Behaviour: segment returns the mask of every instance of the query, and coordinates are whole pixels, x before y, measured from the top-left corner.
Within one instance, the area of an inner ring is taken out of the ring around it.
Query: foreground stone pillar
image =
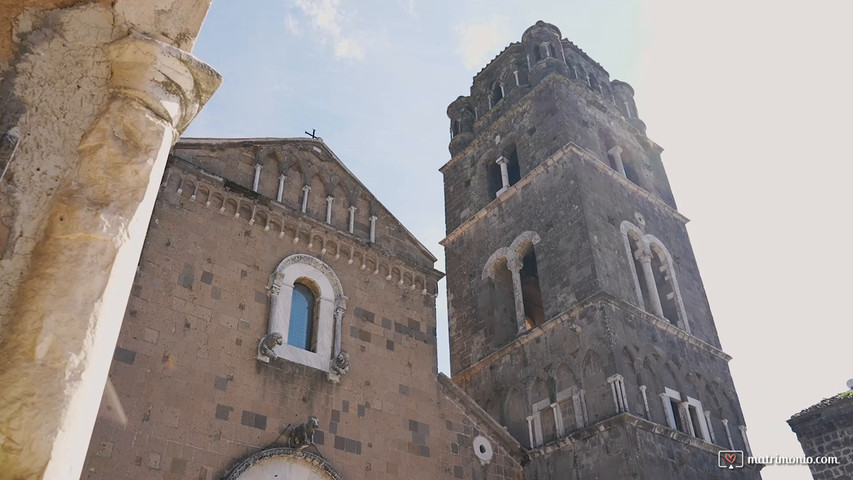
[[[110,64],[109,97],[78,144],[76,168],[63,180],[47,210],[44,231],[33,248],[29,266],[14,297],[10,316],[5,318],[0,353],[0,470],[6,479],[79,479],[133,278],[169,149],[222,81],[215,71],[180,49],[140,33],[132,33],[106,46]]]

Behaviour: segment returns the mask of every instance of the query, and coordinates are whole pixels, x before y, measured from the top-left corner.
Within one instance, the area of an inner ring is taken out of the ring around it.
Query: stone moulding
[[[591,153],[573,143],[568,143],[515,184],[509,187],[506,192],[501,195],[463,222],[438,243],[446,247],[457,238],[503,203],[514,197],[516,193],[539,176],[546,173],[549,169],[561,163],[584,162],[596,168],[649,202],[654,207],[663,213],[685,224],[689,222],[688,218],[651,193],[638,186],[608,166]]]
[[[279,240],[292,240],[286,237],[286,232],[296,232],[297,236],[304,233],[312,241],[317,238],[321,257],[344,261],[353,266],[365,270],[371,265],[372,273],[399,287],[417,291],[419,286],[421,295],[437,298],[437,280],[432,280],[436,274],[435,270],[431,271],[408,268],[404,262],[391,256],[385,251],[365,244],[352,235],[320,222],[308,216],[293,211],[288,207],[271,199],[267,205],[254,199],[245,202],[239,194],[230,192],[225,187],[226,180],[206,171],[179,157],[173,157],[161,187],[167,188],[172,180],[173,176],[178,178],[179,186],[182,192],[185,184],[193,183],[199,191],[199,198],[194,199],[190,197],[190,201],[200,203],[205,207],[217,209],[222,213],[227,204],[236,204],[238,209],[244,207],[254,212],[254,218],[233,217],[249,222],[260,217],[266,219],[250,223],[268,232],[276,233],[276,229],[271,227],[273,223],[280,224],[278,234]],[[400,284],[400,277],[405,281]]]
[[[133,31],[131,34],[109,44],[109,55],[113,71],[108,85],[113,92],[124,94],[135,98],[157,115],[172,124],[179,132],[183,132],[220,85],[222,78],[213,68],[197,59],[190,54],[165,43]]]
[[[247,458],[233,468],[224,478],[224,480],[238,480],[245,473],[254,466],[266,461],[278,459],[283,463],[290,463],[301,464],[322,474],[331,480],[343,480],[343,477],[334,469],[330,463],[318,455],[302,450],[295,449],[287,447],[275,447],[263,450]]]

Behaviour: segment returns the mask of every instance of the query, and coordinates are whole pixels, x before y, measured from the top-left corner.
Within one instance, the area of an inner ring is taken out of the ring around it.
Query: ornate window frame
[[[675,325],[688,333],[692,333],[680,290],[672,257],[668,250],[660,240],[653,235],[646,233],[628,220],[621,222],[620,229],[622,235],[630,269],[633,277],[636,299],[640,308],[671,323],[675,321]],[[649,278],[645,272],[638,271],[633,261],[645,255],[651,258],[653,248],[659,251],[663,256],[662,260],[668,269],[669,281],[673,293],[677,318],[673,319],[666,318],[661,311],[657,311],[661,305],[647,305],[639,283],[643,281],[647,283],[647,288],[655,293],[649,295],[657,295],[658,286],[653,278]],[[637,251],[633,247],[629,232],[634,235],[639,243]]]
[[[275,357],[301,364],[313,368],[333,374],[333,360],[342,354],[341,345],[341,321],[346,308],[346,300],[341,283],[331,267],[315,257],[304,254],[294,254],[281,261],[271,276],[269,289],[270,301],[268,335],[279,334],[282,341],[278,344],[270,345]],[[315,287],[316,302],[315,315],[316,346],[315,351],[306,350],[287,344],[293,288],[296,283],[308,283]],[[259,352],[258,359],[269,363],[270,357]]]
[[[314,478],[324,478],[330,480],[343,480],[342,476],[333,468],[331,464],[320,456],[307,451],[284,447],[274,447],[259,452],[245,459],[233,467],[227,474],[224,480],[249,480],[261,478],[268,478],[270,472],[279,472],[283,478],[294,474],[313,474]]]

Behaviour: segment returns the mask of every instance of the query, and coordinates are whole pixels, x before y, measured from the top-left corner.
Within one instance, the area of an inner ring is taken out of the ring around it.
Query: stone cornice
[[[662,152],[664,150],[633,125],[612,105],[602,99],[600,95],[588,90],[581,81],[568,78],[557,73],[551,73],[532,89],[528,84],[522,85],[512,91],[503,101],[515,101],[513,106],[502,113],[498,119],[490,120],[493,112],[500,111],[500,103],[481,115],[475,123],[475,127],[486,127],[482,130],[477,132],[474,140],[467,146],[456,154],[439,169],[440,173],[445,173],[447,169],[485,141],[489,141],[494,137],[495,131],[505,124],[521,109],[525,107],[524,102],[519,101],[528,95],[533,94],[550,87],[553,82],[560,82],[568,86],[577,94],[589,102],[597,102],[605,107],[605,112],[615,121],[628,131],[633,133],[640,142],[647,144],[658,152]],[[520,88],[526,88],[526,92],[517,98],[512,98],[513,92],[520,91]]]
[[[412,263],[397,257],[390,252],[355,236],[276,201],[246,189],[227,191],[226,184],[232,183],[185,160],[173,156],[170,161],[173,168],[178,168],[187,174],[181,180],[181,184],[187,179],[203,185],[210,190],[208,200],[215,194],[221,195],[223,205],[204,205],[210,207],[221,208],[228,199],[240,197],[247,200],[253,211],[253,217],[248,219],[250,225],[255,225],[255,216],[260,212],[264,213],[268,221],[274,218],[281,219],[282,232],[278,235],[279,239],[284,239],[284,227],[291,227],[295,233],[308,233],[310,242],[316,233],[322,240],[323,246],[320,255],[326,254],[325,245],[330,239],[337,245],[337,251],[327,253],[336,259],[341,259],[340,249],[345,246],[351,251],[349,258],[345,258],[346,264],[357,266],[363,270],[367,268],[367,262],[371,260],[374,264],[373,274],[379,275],[379,267],[384,266],[388,272],[398,271],[400,275],[385,279],[403,288],[414,289],[414,280],[421,280],[427,290],[418,293],[434,297],[438,295],[437,282],[445,275],[440,271]],[[398,279],[411,276],[411,280],[400,284]],[[257,224],[266,231],[268,226]],[[190,201],[196,201],[191,196]],[[428,279],[430,285],[426,287]],[[360,257],[360,262],[355,262]]]
[[[314,149],[315,153],[323,152],[330,158],[365,192],[370,196],[371,202],[386,212],[397,224],[412,243],[429,259],[433,262],[437,261],[436,257],[401,223],[350,170],[321,138],[309,138],[301,137],[281,138],[260,137],[256,138],[183,138],[176,144],[175,149],[194,148],[203,148],[214,149],[228,147],[238,148],[256,146],[272,147],[285,145]]]
[[[488,215],[500,205],[510,199],[525,186],[544,173],[551,167],[566,159],[573,159],[569,154],[575,154],[577,158],[596,168],[601,172],[609,176],[636,195],[643,197],[664,213],[684,223],[689,223],[689,219],[659,198],[629,180],[605,164],[593,154],[570,142],[555,153],[547,160],[538,166],[515,184],[511,186],[502,194],[460,225],[439,243],[445,247],[474,224]]]
[[[552,330],[564,324],[579,334],[583,328],[577,324],[578,317],[581,311],[598,301],[605,301],[631,313],[647,321],[666,334],[671,335],[683,341],[697,349],[727,362],[733,359],[730,355],[668,322],[644,311],[635,306],[623,301],[604,291],[599,291],[576,303],[564,312],[556,316],[537,327],[522,332],[512,341],[479,360],[467,368],[453,375],[454,379],[469,379],[488,366],[503,357],[521,348],[547,334]]]
[[[696,449],[701,450],[715,457],[721,449],[726,451],[729,447],[724,447],[707,442],[702,439],[674,430],[666,426],[652,422],[629,413],[621,413],[608,418],[537,448],[527,452],[528,456],[533,459],[550,455],[564,448],[574,449],[576,445],[583,443],[586,439],[603,432],[621,427],[640,429]],[[761,465],[745,464],[744,467],[759,470],[764,467]]]

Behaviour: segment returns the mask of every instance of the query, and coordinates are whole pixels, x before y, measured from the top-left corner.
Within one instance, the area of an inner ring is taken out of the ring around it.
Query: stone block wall
[[[838,459],[838,464],[812,464],[808,466],[815,480],[852,478],[853,474],[853,393],[849,391],[827,400],[807,409],[788,420],[789,425],[796,434],[806,457],[834,457]]]
[[[695,479],[707,480],[718,479],[760,479],[759,469],[748,466],[742,469],[730,470],[719,468],[717,461],[717,450],[678,433],[664,430],[641,419],[623,414],[602,423],[595,435],[581,433],[567,438],[532,455],[531,462],[524,467],[528,478],[556,478],[568,480],[578,480],[588,478],[631,478],[672,480]]]
[[[430,479],[434,477],[520,479],[520,466],[503,447],[498,434],[448,395],[436,380],[435,293],[411,288],[411,279],[406,276],[404,285],[375,271],[374,265],[388,265],[434,286],[440,274],[418,263],[406,263],[377,245],[363,245],[350,236],[299,213],[282,213],[283,223],[293,224],[298,232],[311,232],[297,242],[258,221],[250,224],[250,215],[236,216],[193,194],[193,188],[179,188],[178,178],[203,177],[197,167],[173,159],[171,176],[158,197],[109,375],[127,419],[125,426],[102,416],[95,428],[81,479],[218,479],[243,459],[263,448],[283,443],[281,432],[315,415],[321,424],[315,435],[318,451],[346,478],[360,477]],[[350,369],[337,385],[329,380],[328,373],[279,359],[268,364],[256,360],[258,343],[267,332],[269,300],[266,290],[271,274],[282,259],[297,253],[313,255],[329,265],[339,278],[348,301],[342,324],[342,347],[351,357]],[[472,441],[478,434],[490,438],[496,456],[485,466],[474,455]],[[210,194],[222,194],[227,181],[203,181]],[[364,269],[361,261],[349,262],[351,252],[375,263]],[[258,199],[242,191],[242,206]]]

